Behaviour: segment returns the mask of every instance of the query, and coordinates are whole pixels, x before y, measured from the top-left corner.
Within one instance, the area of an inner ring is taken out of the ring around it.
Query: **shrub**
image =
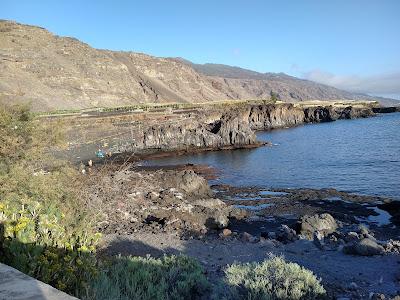
[[[134,257],[118,257],[106,263],[102,272],[93,280],[89,294],[85,297],[88,299],[113,299],[117,300],[130,299],[154,300],[159,299],[198,299],[203,296],[208,289],[209,285],[207,280],[200,265],[194,260],[185,256],[165,256],[161,259]]]
[[[314,276],[312,272],[294,263],[287,263],[282,257],[272,257],[260,263],[234,264],[229,266],[225,271],[225,283],[230,287],[228,293],[225,293],[225,297],[231,299],[315,299],[324,297],[325,291],[319,280]]]
[[[271,90],[270,95],[270,101],[273,103],[277,102],[279,99],[279,95]]]
[[[32,115],[26,107],[14,106],[8,107],[0,105],[0,222],[2,234],[0,248],[1,253],[0,261],[16,268],[34,277],[69,293],[76,294],[85,289],[87,278],[95,273],[95,259],[90,254],[100,236],[93,231],[90,223],[86,217],[87,210],[79,194],[78,171],[63,161],[56,160],[48,153],[49,147],[57,145],[61,139],[57,126],[47,126],[34,119]]]

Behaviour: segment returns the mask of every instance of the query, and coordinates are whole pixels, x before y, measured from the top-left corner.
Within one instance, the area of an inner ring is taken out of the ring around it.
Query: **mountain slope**
[[[47,110],[118,106],[140,103],[183,102],[202,102],[231,99],[269,99],[272,90],[283,101],[296,101],[312,99],[372,99],[371,97],[349,93],[327,86],[281,74],[268,73],[264,74],[229,66],[207,64],[197,65],[177,58],[160,58],[138,53],[112,51],[95,49],[77,39],[57,36],[40,27],[19,24],[15,22],[2,20],[0,26],[0,101],[11,102],[31,102],[33,109],[43,111]]]

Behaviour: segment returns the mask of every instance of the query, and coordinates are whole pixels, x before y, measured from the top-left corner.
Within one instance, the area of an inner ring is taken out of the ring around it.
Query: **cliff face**
[[[304,108],[297,107],[292,104],[282,104],[278,105],[268,105],[250,106],[232,109],[218,114],[214,113],[212,119],[206,110],[187,118],[181,119],[171,123],[148,126],[144,124],[139,130],[135,129],[136,137],[133,141],[129,138],[119,144],[117,148],[112,150],[118,152],[125,151],[139,153],[145,153],[151,151],[192,151],[198,149],[209,150],[214,149],[251,147],[260,145],[256,138],[255,131],[297,126],[301,124],[327,122],[343,119],[366,117],[374,115],[371,107],[344,107],[320,106]]]
[[[145,127],[140,135],[143,136],[135,143],[134,147],[138,149],[158,149],[166,151],[175,150],[187,150],[195,148],[210,148],[215,149],[227,147],[240,147],[257,144],[256,135],[251,129],[247,120],[241,111],[232,111],[222,115],[222,116],[211,123],[204,123],[204,119],[200,118],[191,118],[180,121],[173,124],[152,126],[147,128]]]
[[[249,114],[248,120],[250,125],[253,130],[268,130],[276,128],[291,127],[305,123],[304,122],[305,115],[303,109],[290,104],[285,105],[267,105],[255,106],[251,107]]]
[[[38,111],[49,111],[59,109],[72,109],[98,107],[114,107],[141,103],[186,102],[204,102],[220,100],[251,99],[269,99],[273,92],[280,100],[293,102],[312,99],[328,100],[337,99],[373,99],[365,95],[354,94],[323,85],[281,74],[264,74],[242,69],[232,74],[232,67],[224,66],[229,72],[210,72],[186,61],[169,58],[160,58],[138,53],[102,50],[96,49],[74,38],[56,36],[42,28],[0,20],[0,101],[11,103],[18,102],[31,102],[32,108]]]
[[[284,104],[282,105],[265,105],[251,107],[249,115],[249,121],[250,127],[254,130],[269,130],[279,128],[291,127],[307,123],[317,123],[334,121],[340,119],[349,119],[367,117],[372,116],[374,113],[371,107],[354,107],[350,106],[344,107],[322,106],[310,107],[303,108],[294,106],[293,104]]]

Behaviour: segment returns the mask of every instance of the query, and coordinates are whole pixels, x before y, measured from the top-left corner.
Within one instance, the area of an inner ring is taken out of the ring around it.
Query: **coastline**
[[[208,166],[191,165],[167,166],[140,166],[140,160],[207,151],[255,147],[254,143],[244,144],[238,142],[247,139],[239,134],[246,131],[253,135],[255,131],[297,126],[307,123],[329,122],[338,119],[374,116],[371,108],[339,110],[332,108],[317,107],[307,111],[288,105],[278,107],[270,106],[248,107],[244,109],[234,109],[223,115],[210,116],[203,112],[195,117],[202,116],[201,123],[210,125],[207,132],[198,127],[199,123],[185,120],[174,127],[167,123],[149,124],[140,133],[152,135],[143,139],[143,146],[158,144],[159,148],[142,148],[129,161],[125,155],[114,155],[101,163],[95,161],[93,169],[87,167],[89,176],[83,175],[81,180],[87,180],[88,192],[94,196],[94,207],[103,216],[97,227],[104,235],[99,251],[100,255],[111,256],[121,253],[125,255],[158,256],[182,253],[198,258],[205,268],[209,278],[218,278],[226,265],[235,262],[261,261],[270,253],[281,255],[310,269],[322,279],[330,294],[335,297],[342,295],[363,298],[376,291],[393,295],[398,287],[394,278],[397,273],[395,266],[400,248],[398,240],[399,208],[397,202],[385,197],[361,196],[329,189],[262,189],[253,187],[209,186],[207,179],[215,179],[219,173]],[[231,143],[230,133],[239,135],[237,143],[214,147],[180,147],[173,134],[183,129],[188,130],[190,136],[195,138],[207,134],[218,135]],[[311,232],[302,230],[302,225],[312,222]],[[359,250],[359,243],[370,242],[366,250]],[[372,287],[383,277],[386,283],[376,288]],[[356,291],[348,283],[354,283],[359,287]],[[219,127],[218,131],[212,133],[214,127]],[[168,149],[169,144],[177,147]],[[379,224],[381,217],[385,221]],[[325,257],[322,264],[320,257]]]
[[[252,187],[237,187],[222,185],[210,187],[205,178],[212,179],[218,176],[218,171],[205,166],[188,165],[161,167],[145,167],[128,164],[122,168],[115,166],[106,169],[98,165],[101,173],[100,182],[95,169],[92,173],[93,182],[88,192],[100,189],[95,201],[104,216],[99,224],[99,231],[104,234],[99,251],[100,255],[111,256],[119,254],[161,257],[166,254],[186,254],[199,260],[206,270],[210,279],[219,279],[225,266],[234,262],[262,261],[268,254],[283,255],[288,259],[310,269],[321,278],[330,295],[335,298],[341,295],[363,298],[368,297],[371,292],[394,294],[398,285],[394,279],[397,273],[397,256],[400,250],[400,242],[396,241],[398,234],[399,215],[390,221],[384,211],[397,212],[399,203],[383,197],[361,196],[330,189],[263,189]],[[373,247],[355,251],[353,247],[366,240],[371,241]],[[359,287],[356,291],[350,286],[354,282]],[[384,284],[376,285],[384,277]]]
[[[165,112],[120,114],[103,116],[99,114],[94,118],[90,116],[61,117],[61,121],[69,124],[66,134],[69,144],[66,150],[56,151],[57,154],[69,160],[77,163],[95,159],[94,153],[99,149],[106,153],[125,157],[134,156],[138,159],[176,154],[194,153],[208,151],[228,150],[260,147],[264,143],[257,140],[255,132],[260,131],[267,131],[280,128],[288,128],[310,123],[321,123],[344,119],[364,118],[374,116],[373,106],[368,104],[352,106],[343,104],[339,106],[331,105],[322,106],[318,105],[314,106],[310,105],[304,106],[282,103],[283,104],[246,105],[217,109],[205,108],[190,111],[180,110]],[[47,118],[49,122],[57,122],[57,118]]]

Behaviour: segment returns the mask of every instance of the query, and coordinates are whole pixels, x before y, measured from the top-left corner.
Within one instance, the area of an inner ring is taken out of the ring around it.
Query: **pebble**
[[[225,236],[226,237],[231,235],[232,233],[232,231],[226,228],[225,229],[224,228],[222,232],[223,236]]]

